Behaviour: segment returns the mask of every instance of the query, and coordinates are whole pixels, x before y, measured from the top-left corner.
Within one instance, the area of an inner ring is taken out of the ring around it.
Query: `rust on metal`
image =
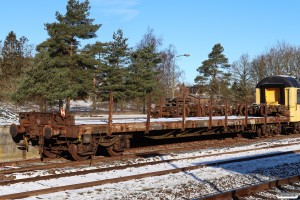
[[[182,87],[183,99],[183,103],[182,110],[183,108],[182,113],[182,129],[180,130],[185,131],[186,121],[186,109],[188,109],[187,105],[186,104],[186,97],[187,91],[185,87]]]
[[[198,101],[198,110],[197,114],[199,114],[196,116],[201,117],[202,115],[202,110],[201,103],[201,99],[199,96]]]
[[[212,127],[212,104],[213,98],[211,94],[210,98],[209,111],[209,124],[208,128],[211,129]]]
[[[109,115],[107,127],[107,134],[109,137],[112,133],[112,123],[113,107],[113,94],[111,91],[109,94]]]
[[[13,123],[12,125],[11,123],[10,129],[10,133],[12,137],[16,137],[18,135],[16,134],[23,133],[26,131],[24,127],[17,125]]]
[[[248,122],[248,114],[247,110],[248,106],[248,101],[246,97],[245,102],[245,126],[247,126]]]
[[[152,96],[150,92],[148,95],[148,103],[147,112],[146,127],[145,133],[147,134],[149,133],[150,125],[151,110],[152,98]]]
[[[21,131],[16,134],[23,134],[26,132],[30,137],[34,137],[38,136],[42,133],[45,126],[47,126],[47,132],[50,128],[49,124],[51,124],[51,136],[62,136],[66,137],[75,138],[85,133],[100,134],[109,134],[107,127],[111,123],[92,124],[70,125],[66,119],[65,124],[55,124],[50,121],[45,124],[36,124],[30,121],[30,122],[22,118],[19,126]],[[216,118],[210,117],[202,117],[201,119],[193,118],[186,118],[190,123],[185,124],[186,128],[193,128],[194,124],[198,128],[204,127],[202,128],[214,127],[240,125],[244,124],[245,118],[244,116],[237,116],[229,118],[227,115],[227,120],[225,120],[225,116]],[[145,122],[138,122],[126,123],[114,123],[114,133],[126,133],[138,131],[142,131],[145,132],[147,128]],[[284,122],[288,122],[290,117],[282,116],[269,116],[266,121],[266,117],[257,117],[253,118],[249,117],[247,119],[248,124],[264,125],[265,122],[278,124]],[[155,130],[177,129],[182,126],[182,120],[175,121],[173,120],[166,120],[162,121],[151,121],[149,130],[155,127]],[[37,117],[42,121],[44,121],[44,119],[49,117],[46,115],[41,115]],[[28,113],[22,113],[28,117],[35,114],[30,112]],[[16,125],[11,125],[13,132],[16,128]],[[31,120],[36,121],[36,118],[31,117]],[[70,120],[75,116],[67,118]],[[56,115],[52,113],[53,116]]]
[[[224,124],[225,132],[227,132],[228,120],[228,106],[227,99],[225,99],[225,115]]]
[[[179,117],[179,105],[178,98],[176,98],[176,117]],[[184,107],[184,106],[183,105],[183,107]]]
[[[160,97],[160,101],[159,114],[160,119],[162,117],[163,107],[163,102],[162,97]]]
[[[186,119],[185,120],[186,116],[186,106],[184,106],[182,112],[182,126],[181,130],[184,131],[185,131],[185,127]],[[183,105],[185,105],[185,94],[183,97]]]
[[[265,127],[267,123],[267,104],[265,104],[264,107],[264,120],[265,118],[264,122]]]

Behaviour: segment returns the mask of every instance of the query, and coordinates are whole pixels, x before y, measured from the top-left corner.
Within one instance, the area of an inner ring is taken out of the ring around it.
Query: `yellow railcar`
[[[277,105],[283,105],[289,112],[290,122],[300,122],[300,82],[296,78],[291,76],[278,75],[274,76],[267,77],[263,79],[257,84],[256,89],[256,104],[267,104],[268,106]]]

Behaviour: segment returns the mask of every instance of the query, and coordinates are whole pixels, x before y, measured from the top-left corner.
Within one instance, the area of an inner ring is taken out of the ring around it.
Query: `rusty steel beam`
[[[160,101],[159,114],[159,118],[163,117],[162,116],[163,108],[163,100],[161,95],[160,97]]]
[[[201,107],[201,99],[199,95],[198,102],[198,114],[197,112],[198,117],[201,117],[201,111],[200,113]]]
[[[176,117],[179,117],[179,109],[178,100],[178,96],[176,95],[177,96],[176,99]]]
[[[265,114],[264,119],[265,119],[264,122],[265,127],[267,123],[267,104],[265,104],[264,110]]]
[[[227,109],[228,103],[226,98],[225,100],[225,115],[224,124],[225,132],[227,132],[228,120],[228,107]]]
[[[184,131],[185,131],[185,127],[186,119],[185,120],[186,116],[186,104],[185,106],[186,100],[186,94],[184,90],[183,97],[183,106],[182,121],[182,126],[181,130]]]
[[[211,94],[210,98],[209,113],[209,124],[208,129],[211,129],[212,125],[212,104],[213,98]]]
[[[248,102],[246,97],[245,102],[245,127],[247,127],[248,121],[248,108],[247,110],[248,106]]]
[[[145,134],[148,134],[149,133],[150,125],[151,108],[152,100],[152,96],[150,92],[148,95],[148,100],[147,104],[148,102],[147,112],[146,127]]]
[[[111,91],[109,94],[110,101],[109,99],[109,115],[107,127],[107,134],[109,137],[112,133],[112,123],[113,107],[113,94]]]

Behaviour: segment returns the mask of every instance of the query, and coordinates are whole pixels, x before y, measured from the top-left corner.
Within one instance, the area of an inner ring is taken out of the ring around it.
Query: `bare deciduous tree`
[[[253,92],[252,88],[256,87],[255,86],[252,81],[251,78],[251,62],[248,54],[243,54],[238,61],[235,61],[232,65],[234,84],[233,90],[233,94],[234,98],[240,101],[244,101],[245,97],[249,98]]]

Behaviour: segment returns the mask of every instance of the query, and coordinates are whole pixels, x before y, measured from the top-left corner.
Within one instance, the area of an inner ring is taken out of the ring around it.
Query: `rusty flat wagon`
[[[221,105],[217,112],[213,107],[211,100],[209,106],[197,104],[196,106],[192,101],[186,101],[185,92],[180,100],[172,101],[168,101],[168,105],[154,109],[156,118],[151,117],[151,97],[148,101],[148,112],[146,118],[130,119],[113,119],[112,106],[112,97],[110,101],[109,115],[107,120],[94,120],[89,123],[84,124],[75,120],[75,116],[71,113],[63,114],[60,112],[42,113],[36,112],[25,112],[19,113],[19,124],[12,124],[10,127],[10,132],[15,142],[22,145],[25,150],[29,145],[38,146],[40,151],[41,156],[54,157],[68,151],[75,160],[84,160],[95,154],[99,147],[106,149],[109,154],[113,156],[122,154],[125,148],[130,148],[131,138],[140,137],[157,138],[169,138],[195,136],[207,134],[225,134],[232,133],[252,135],[256,137],[267,135],[296,133],[300,133],[300,84],[298,80],[293,77],[287,76],[272,76],[264,79],[257,84],[256,91],[256,103],[248,106],[246,100],[244,104],[237,106],[234,111],[227,104]]]

